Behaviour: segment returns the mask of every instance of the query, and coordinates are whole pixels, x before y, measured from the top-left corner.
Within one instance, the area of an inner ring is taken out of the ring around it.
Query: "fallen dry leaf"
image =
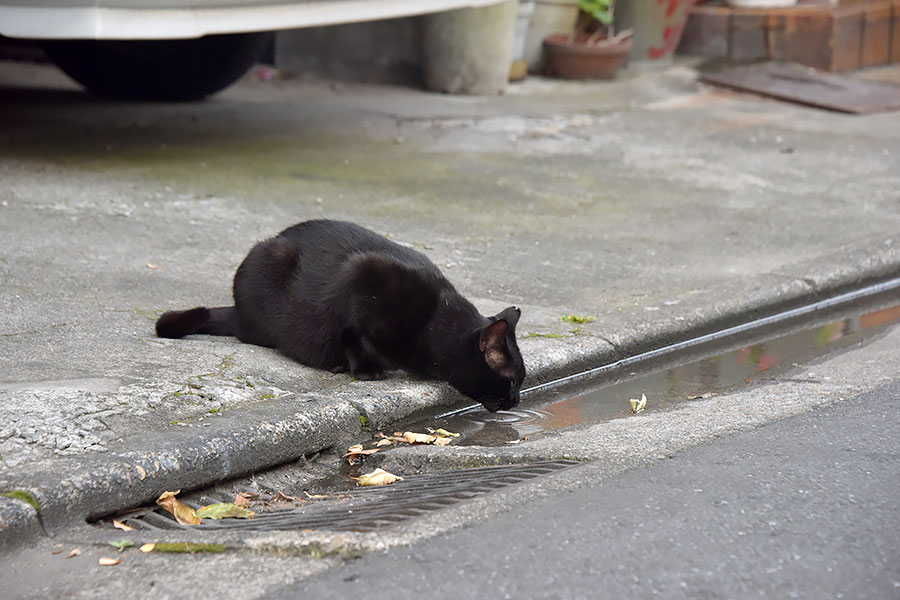
[[[390,445],[394,445],[395,441],[389,438],[385,437],[381,439],[376,443],[376,447],[382,447]]]
[[[72,550],[67,554],[66,558],[72,558],[81,555],[81,550],[76,548]]]
[[[122,522],[117,520],[113,520],[112,522],[114,527],[117,529],[125,531],[134,531],[134,528]]]
[[[305,494],[308,499],[324,499],[328,497],[328,495],[324,494],[311,494],[308,492],[304,490],[302,494]]]
[[[639,413],[644,410],[647,402],[646,396],[643,393],[640,399],[631,399],[629,400],[631,407],[632,412],[635,414]]]
[[[378,486],[387,485],[403,479],[380,468],[378,468],[370,473],[361,475],[357,480],[357,486]]]
[[[156,545],[155,543],[146,543],[140,547],[140,551],[144,553],[148,553],[153,551]]]
[[[196,511],[196,515],[201,518],[213,519],[234,518],[251,518],[255,516],[255,512],[243,507],[238,506],[232,503],[217,503],[200,508]]]
[[[147,268],[155,270],[159,270],[163,269],[163,267],[147,262],[146,265]]]
[[[437,437],[434,442],[434,445],[439,446],[445,446],[450,444],[453,438],[449,437]]]
[[[279,490],[276,494],[275,500],[282,502],[303,502],[302,498],[296,497],[292,497],[285,494]]]
[[[381,441],[388,440],[397,443],[402,443],[407,442],[398,431],[393,435],[386,435],[381,432],[376,432],[375,437],[381,438]]]
[[[57,545],[51,552],[51,554],[56,555],[60,554],[63,550],[63,546],[61,545]]]
[[[113,566],[117,565],[121,563],[121,558],[110,558],[100,557],[99,560],[99,566]]]
[[[174,492],[166,491],[157,499],[156,503],[174,516],[177,522],[186,525],[199,525],[202,521],[190,507],[177,500],[175,497],[180,491],[180,490]]]
[[[381,448],[370,448],[367,450],[363,450],[362,444],[358,444],[347,448],[347,452],[344,456],[351,465],[360,461],[362,457],[371,455],[381,451]]]
[[[250,505],[250,501],[248,497],[242,493],[238,493],[240,494],[236,494],[233,502],[235,505],[244,508],[248,508]]]
[[[411,432],[408,431],[403,433],[403,436],[408,443],[415,444],[417,443],[422,444],[433,444],[437,438],[434,435]]]
[[[429,428],[426,429],[432,434],[441,437],[449,437],[454,438],[459,437],[460,433],[454,433],[442,428],[436,429]]]

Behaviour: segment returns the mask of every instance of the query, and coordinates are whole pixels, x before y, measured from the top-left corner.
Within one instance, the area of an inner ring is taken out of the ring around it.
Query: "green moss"
[[[225,551],[225,546],[221,544],[207,543],[171,542],[156,542],[152,550],[153,552],[174,553],[221,553]]]
[[[582,324],[594,322],[596,319],[596,317],[589,316],[571,315],[567,315],[560,317],[561,321],[574,324]]]
[[[552,338],[554,339],[566,337],[562,334],[552,333],[544,333],[528,332],[526,337],[535,337]]]
[[[230,353],[222,358],[220,362],[217,366],[217,370],[219,375],[224,375],[225,371],[232,368],[236,366],[234,358],[235,353]]]
[[[211,414],[216,414],[220,412],[220,409],[216,408],[210,408],[212,409],[208,409],[208,413]]]
[[[272,394],[263,394],[262,396],[261,394],[260,400],[272,399],[276,397]]]
[[[5,492],[0,495],[22,501],[28,504],[38,512],[40,508],[38,501],[28,492],[23,490],[14,490],[9,492]]]
[[[366,415],[360,414],[359,416],[360,426],[365,430],[369,430],[370,426],[370,421]]]

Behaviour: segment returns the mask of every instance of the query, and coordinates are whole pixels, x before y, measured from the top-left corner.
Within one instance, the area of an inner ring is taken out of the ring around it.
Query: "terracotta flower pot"
[[[625,62],[631,47],[631,39],[624,39],[611,44],[604,43],[603,39],[599,43],[589,45],[585,43],[589,36],[585,34],[578,36],[573,43],[569,43],[569,34],[555,34],[543,39],[545,69],[548,75],[568,79],[613,79],[617,71]]]

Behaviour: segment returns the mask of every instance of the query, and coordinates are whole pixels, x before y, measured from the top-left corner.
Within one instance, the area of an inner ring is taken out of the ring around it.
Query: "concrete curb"
[[[162,491],[198,488],[285,463],[336,445],[361,432],[361,415],[372,428],[380,428],[424,409],[459,401],[459,396],[423,382],[404,392],[349,399],[293,395],[245,408],[227,411],[211,426],[153,432],[126,440],[119,452],[51,460],[26,474],[14,474],[0,481],[0,490],[25,490],[40,504],[39,512],[21,500],[0,497],[0,549],[10,548],[44,532],[50,535],[75,522],[153,501]],[[575,348],[567,345],[568,340],[538,339],[522,352],[531,354],[529,384],[540,383],[667,343],[697,335],[900,275],[900,253],[893,242],[881,240],[850,248],[842,248],[826,258],[787,266],[781,270],[745,281],[730,281],[704,293],[699,301],[685,302],[671,316],[658,315],[648,324],[646,311],[622,313],[619,328],[601,320],[600,326],[616,333],[603,336],[584,336],[586,342]],[[703,302],[703,298],[726,298],[715,303]]]
[[[40,506],[40,514],[23,501],[4,498],[0,506],[0,547],[8,546],[11,537],[19,541],[43,527],[50,536],[69,524],[121,509],[151,502],[163,491],[191,488],[248,474],[260,469],[287,462],[331,446],[341,439],[360,430],[360,415],[349,403],[291,395],[269,403],[235,411],[222,416],[216,427],[199,430],[189,428],[150,433],[127,440],[120,452],[58,459],[24,476],[0,481],[3,490],[26,490]]]

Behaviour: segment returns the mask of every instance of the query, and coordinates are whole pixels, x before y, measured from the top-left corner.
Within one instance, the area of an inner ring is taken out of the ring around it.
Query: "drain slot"
[[[523,400],[536,395],[557,389],[570,389],[576,384],[586,385],[628,370],[648,369],[668,362],[675,363],[678,356],[711,354],[739,343],[748,343],[754,339],[777,336],[784,331],[809,325],[861,305],[896,304],[900,285],[900,276],[892,279],[733,326],[623,358],[617,361],[524,389],[520,392]],[[439,421],[481,409],[481,405],[474,404],[437,415],[432,418]]]
[[[425,427],[441,427],[461,434],[456,445],[479,446],[501,446],[506,443],[515,443],[546,432],[577,426],[588,426],[632,415],[629,399],[647,397],[646,411],[669,408],[679,403],[708,398],[762,382],[786,380],[802,374],[802,383],[816,385],[816,377],[803,366],[833,353],[849,350],[874,340],[900,324],[900,277],[884,283],[745,324],[647,352],[527,390],[529,408],[516,408],[491,414],[478,405],[401,424],[399,427],[415,431]]]
[[[570,460],[556,460],[536,463],[507,465],[411,476],[390,486],[374,488],[359,488],[338,495],[333,499],[315,501],[303,506],[261,512],[253,519],[204,520],[200,526],[183,526],[162,509],[137,511],[133,516],[125,515],[118,518],[135,529],[152,531],[175,530],[202,531],[224,530],[231,531],[258,531],[320,529],[335,531],[370,531],[384,529],[458,504],[503,488],[581,464]]]

